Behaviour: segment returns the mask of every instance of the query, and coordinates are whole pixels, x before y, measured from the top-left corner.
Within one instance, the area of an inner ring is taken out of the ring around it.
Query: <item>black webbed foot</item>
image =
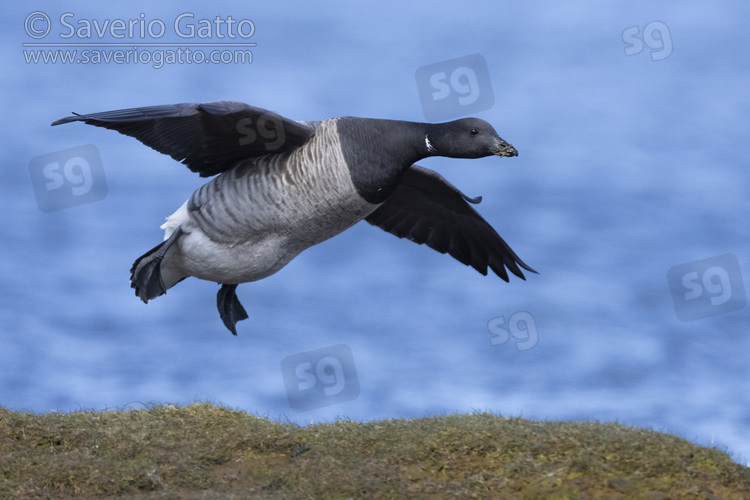
[[[235,292],[237,284],[222,284],[217,296],[217,307],[221,318],[224,324],[230,331],[233,335],[237,335],[235,326],[237,322],[248,318],[247,313],[237,297]]]

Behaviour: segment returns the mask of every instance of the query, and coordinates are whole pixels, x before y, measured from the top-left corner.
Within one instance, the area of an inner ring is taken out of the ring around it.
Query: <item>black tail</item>
[[[166,293],[166,287],[161,276],[160,265],[168,249],[179,237],[182,233],[181,229],[177,228],[174,232],[167,240],[161,243],[137,259],[131,268],[131,287],[135,289],[136,294],[144,303]]]

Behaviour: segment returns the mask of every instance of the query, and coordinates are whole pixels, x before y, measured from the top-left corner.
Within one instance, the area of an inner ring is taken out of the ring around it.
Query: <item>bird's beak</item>
[[[497,145],[497,149],[493,150],[492,153],[500,157],[504,157],[506,156],[511,157],[518,156],[518,151],[511,145],[507,143],[503,142]]]

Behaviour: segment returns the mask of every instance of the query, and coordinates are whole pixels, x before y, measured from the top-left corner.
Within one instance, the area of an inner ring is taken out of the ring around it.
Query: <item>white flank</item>
[[[190,219],[187,207],[188,202],[186,201],[179,209],[167,218],[165,223],[160,226],[160,229],[165,230],[164,240],[166,241],[174,232],[178,228],[189,221]]]

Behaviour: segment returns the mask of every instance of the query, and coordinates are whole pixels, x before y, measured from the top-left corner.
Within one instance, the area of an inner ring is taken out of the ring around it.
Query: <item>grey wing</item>
[[[366,218],[367,221],[401,238],[405,238],[420,244],[424,244],[441,253],[447,253],[463,264],[469,265],[485,276],[489,266],[502,280],[509,281],[505,267],[518,277],[525,279],[519,266],[528,271],[536,273],[533,269],[524,263],[482,216],[468,204],[480,202],[481,198],[473,199],[467,197],[436,172],[413,164],[404,174],[399,184],[387,200]]]
[[[288,152],[302,145],[314,134],[315,128],[312,123],[293,121],[270,111],[234,101],[217,101],[199,104],[188,103],[135,108],[81,115],[76,114],[53,122],[52,126],[77,121],[114,130],[137,139],[146,145],[183,163],[192,171],[203,177],[212,176],[227,170],[240,160],[271,154]]]

